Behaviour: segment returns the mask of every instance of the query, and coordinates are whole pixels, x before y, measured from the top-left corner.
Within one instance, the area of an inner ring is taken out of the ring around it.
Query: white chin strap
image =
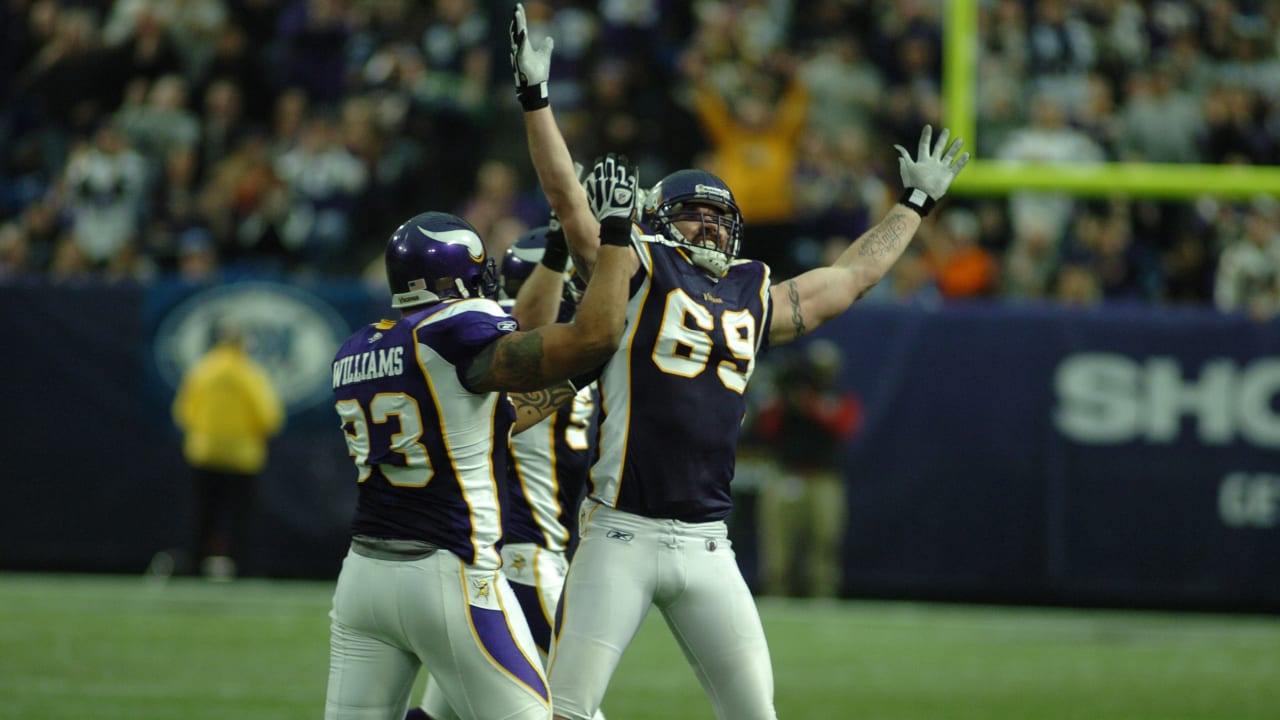
[[[709,247],[704,244],[690,240],[672,226],[673,232],[681,236],[685,248],[689,251],[693,264],[699,267],[718,278],[723,276],[727,270],[729,263],[727,255],[715,247]]]

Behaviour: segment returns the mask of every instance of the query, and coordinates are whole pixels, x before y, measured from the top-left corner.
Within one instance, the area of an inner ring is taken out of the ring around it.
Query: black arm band
[[[622,247],[628,247],[631,243],[631,222],[629,218],[623,217],[608,217],[600,222],[600,244]]]
[[[517,97],[524,111],[528,112],[547,107],[549,103],[547,82],[521,87],[517,89]]]
[[[899,199],[899,203],[904,205],[916,212],[922,218],[928,215],[930,211],[935,207],[936,201],[923,191],[915,188],[906,188]]]
[[[551,231],[547,233],[547,243],[540,263],[551,270],[557,272],[563,272],[567,266],[568,258],[568,250],[563,230],[558,231]]]

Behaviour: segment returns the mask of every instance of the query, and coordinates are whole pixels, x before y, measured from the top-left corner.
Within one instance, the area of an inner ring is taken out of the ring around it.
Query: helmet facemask
[[[685,246],[688,250],[693,263],[717,277],[723,276],[731,262],[737,257],[742,229],[741,220],[727,208],[713,206],[708,203],[680,203],[661,214],[665,231],[669,238]],[[691,222],[699,224],[699,232],[689,237],[676,226],[677,222]],[[720,230],[725,234],[722,246]]]
[[[685,249],[692,263],[717,279],[724,275],[739,253],[743,229],[742,217],[731,191],[717,176],[705,171],[689,169],[677,171],[666,177],[645,194],[645,208],[651,219],[649,225],[668,241]],[[698,224],[698,232],[687,235],[676,227],[676,222],[693,222]],[[725,239],[722,246],[718,231],[722,231]]]

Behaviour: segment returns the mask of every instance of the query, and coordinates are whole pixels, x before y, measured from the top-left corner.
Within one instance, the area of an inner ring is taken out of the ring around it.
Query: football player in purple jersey
[[[339,575],[333,600],[326,718],[402,720],[418,670],[425,665],[450,705],[461,718],[550,718],[551,709],[542,662],[516,598],[501,571],[500,544],[509,434],[530,428],[577,393],[569,378],[592,371],[616,349],[623,322],[627,283],[637,264],[628,247],[636,177],[625,164],[612,159],[608,175],[590,186],[601,204],[601,262],[572,323],[555,323],[524,332],[496,302],[497,275],[474,228],[457,216],[430,211],[411,218],[391,234],[385,258],[392,305],[401,316],[359,328],[339,349],[332,364],[335,404],[359,485],[350,548]]]
[[[507,474],[507,500],[502,509],[503,543],[502,548],[503,572],[518,600],[545,668],[550,647],[553,621],[568,563],[567,554],[576,532],[576,512],[583,497],[588,469],[593,456],[598,410],[598,390],[592,382],[581,388],[572,400],[528,430],[512,436]],[[556,315],[550,319],[569,323],[583,294],[578,277],[566,278],[567,248],[562,228],[553,216],[551,224],[525,232],[505,253],[500,269],[501,293],[499,304],[515,313],[523,312],[522,329],[549,317],[542,301],[553,297]],[[420,709],[412,708],[405,720],[453,720],[458,717],[446,700],[438,682],[429,678]]]
[[[775,285],[766,264],[738,257],[744,224],[732,191],[712,173],[690,169],[671,173],[646,194],[644,222],[654,235],[634,234],[632,248],[641,265],[631,281],[626,333],[599,380],[603,412],[599,436],[599,458],[591,469],[589,494],[580,513],[580,543],[570,565],[561,600],[549,672],[556,718],[588,720],[601,704],[612,673],[652,605],[660,610],[710,699],[717,718],[739,720],[774,719],[773,677],[765,635],[752,596],[735,561],[724,520],[731,510],[730,490],[747,385],[759,353],[768,345],[793,341],[846,310],[888,271],[969,158],[943,129],[936,143],[926,125],[915,158],[897,145],[905,193],[884,218],[851,244],[834,262]],[[564,225],[577,269],[588,274],[599,271],[593,202],[576,181],[569,152],[549,106],[548,81],[553,40],[530,41],[523,8],[517,4],[511,26],[511,59],[531,156],[542,188]]]

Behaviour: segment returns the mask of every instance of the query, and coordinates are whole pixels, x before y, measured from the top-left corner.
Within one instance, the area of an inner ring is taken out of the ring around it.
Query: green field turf
[[[1130,720],[1274,720],[1280,717],[1280,618],[862,602],[828,604],[763,600],[760,606],[773,651],[778,715],[785,720],[819,719]],[[216,585],[197,580],[150,581],[136,577],[0,574],[0,718],[93,720],[313,719],[322,717],[327,665],[327,615],[332,583],[252,580]],[[711,718],[710,708],[656,612],[625,656],[603,708],[611,720]]]

